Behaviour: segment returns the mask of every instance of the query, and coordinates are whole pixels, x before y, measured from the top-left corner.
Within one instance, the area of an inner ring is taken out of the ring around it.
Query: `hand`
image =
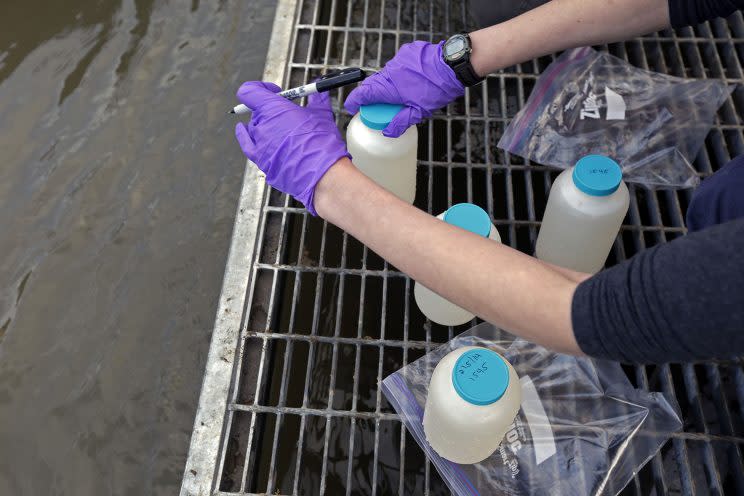
[[[355,114],[361,105],[376,103],[404,104],[408,107],[398,113],[383,131],[384,136],[398,137],[404,133],[407,128],[420,122],[425,118],[430,117],[433,111],[443,107],[451,101],[464,94],[464,87],[453,71],[442,59],[442,46],[444,42],[433,44],[421,41],[402,45],[394,58],[387,62],[383,70],[371,76],[349,94],[345,102],[345,108],[350,114]]]
[[[280,88],[272,83],[253,81],[244,83],[237,92],[238,99],[253,111],[249,124],[237,123],[235,130],[235,135],[245,155],[265,173],[267,183],[275,188],[292,196],[303,204],[312,215],[317,215],[313,202],[315,187],[324,174],[341,158],[350,156],[336,125],[327,92],[310,95],[307,107],[302,107],[278,95]]]

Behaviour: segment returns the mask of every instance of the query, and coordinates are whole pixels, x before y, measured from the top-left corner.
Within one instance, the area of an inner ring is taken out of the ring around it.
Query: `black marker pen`
[[[363,70],[356,68],[348,68],[330,72],[322,76],[314,82],[305,85],[280,92],[279,95],[291,100],[317,93],[324,92],[347,85],[362,81],[366,76]],[[242,104],[233,108],[229,113],[238,114],[243,114],[249,112],[249,108]]]

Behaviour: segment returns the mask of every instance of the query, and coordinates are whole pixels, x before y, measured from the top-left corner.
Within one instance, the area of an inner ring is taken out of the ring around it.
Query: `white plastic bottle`
[[[373,180],[403,200],[413,204],[416,192],[416,172],[418,135],[416,126],[411,126],[398,138],[385,137],[381,132],[404,106],[389,104],[374,104],[361,106],[359,111],[352,119],[347,129],[346,137],[348,150],[356,167]]]
[[[589,155],[579,160],[575,166],[562,172],[552,185],[536,244],[536,257],[559,266],[586,273],[595,273],[603,267],[629,206],[629,192],[623,180],[620,166],[610,158],[599,155]]]
[[[427,441],[440,456],[455,463],[466,464],[477,463],[489,457],[499,446],[519,410],[522,398],[521,386],[519,378],[510,363],[495,351],[480,347],[468,346],[452,351],[441,360],[434,370],[430,381],[423,419],[424,430]]]
[[[473,319],[474,314],[454,304],[417,282],[414,285],[414,298],[419,309],[428,319],[440,325],[455,326],[463,324]],[[491,222],[488,214],[481,208],[475,205],[467,203],[461,203],[453,206],[437,217],[442,220],[500,243],[501,239],[497,230]]]

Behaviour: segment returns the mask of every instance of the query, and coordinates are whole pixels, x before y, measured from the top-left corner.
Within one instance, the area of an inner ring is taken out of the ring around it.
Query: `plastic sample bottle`
[[[579,160],[575,166],[562,172],[552,185],[536,244],[536,254],[537,258],[565,268],[587,273],[595,273],[603,267],[629,206],[629,192],[623,180],[620,166],[610,158],[599,155],[589,155]]]
[[[480,347],[468,346],[452,351],[441,360],[434,370],[430,381],[423,419],[424,430],[427,441],[440,456],[455,463],[470,464],[481,462],[496,451],[519,411],[522,398],[521,386],[519,378],[510,363],[495,351]]]
[[[428,319],[440,325],[455,326],[463,324],[473,319],[474,314],[454,304],[417,282],[414,285],[414,298],[419,309]],[[461,203],[453,206],[436,217],[447,222],[500,243],[501,239],[497,230],[491,222],[488,214],[481,208],[475,205],[467,203]]]
[[[381,132],[399,111],[403,109],[404,105],[382,104],[362,105],[359,111],[352,119],[347,129],[346,137],[348,150],[356,167],[373,180],[403,200],[413,204],[416,192],[416,176],[418,133],[416,126],[411,126],[398,138],[385,137]]]

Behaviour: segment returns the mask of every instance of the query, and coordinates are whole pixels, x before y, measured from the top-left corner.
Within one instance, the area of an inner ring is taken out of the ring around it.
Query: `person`
[[[243,151],[265,174],[269,184],[301,201],[309,211],[342,228],[417,281],[482,318],[528,340],[561,352],[628,362],[653,363],[732,357],[744,353],[744,159],[740,157],[703,182],[689,206],[687,235],[649,249],[624,262],[593,275],[579,273],[550,264],[445,223],[404,202],[370,180],[355,167],[336,126],[327,94],[315,94],[303,108],[275,94],[281,89],[266,82],[246,82],[240,88],[236,97],[253,111],[250,123],[236,125],[236,137]],[[612,42],[674,26],[696,23],[741,9],[743,0],[628,0],[620,3],[597,0],[552,0],[515,18],[471,33],[469,67],[455,69],[442,59],[443,42],[435,44],[418,41],[403,46],[385,68],[352,91],[344,105],[353,115],[363,103],[403,103],[405,107],[383,132],[395,137],[464,93],[464,84],[472,84],[492,71],[553,52],[574,47]]]

